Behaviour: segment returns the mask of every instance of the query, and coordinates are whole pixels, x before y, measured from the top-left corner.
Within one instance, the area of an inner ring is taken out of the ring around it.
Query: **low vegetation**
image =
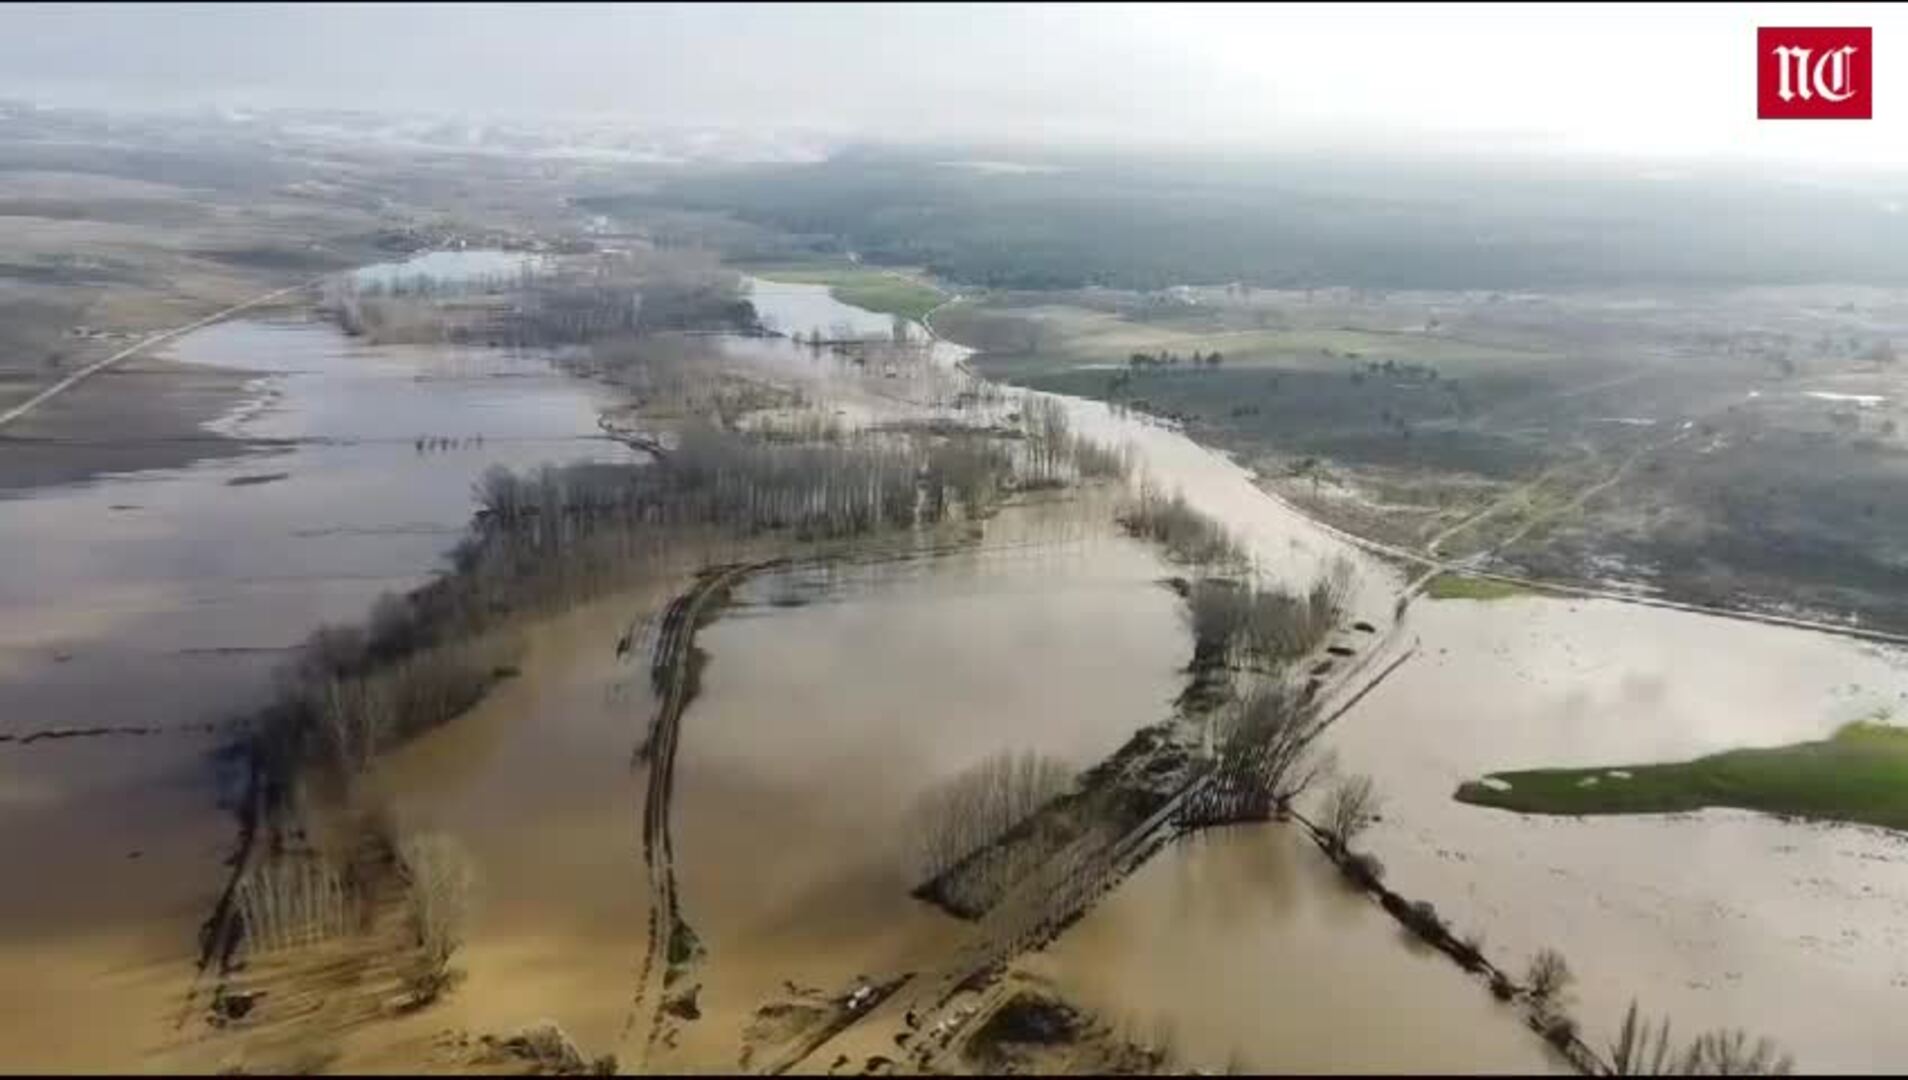
[[[1522,812],[1572,815],[1686,812],[1711,807],[1730,807],[1820,820],[1850,822],[1908,831],[1908,729],[1872,719],[1846,724],[1828,739],[1780,747],[1734,750],[1679,763],[1503,772],[1460,786],[1455,796],[1462,802]]]
[[[1173,559],[1196,566],[1214,566],[1240,563],[1244,556],[1239,544],[1217,520],[1195,509],[1178,492],[1169,497],[1147,485],[1120,513],[1119,522],[1129,534],[1161,544]]]
[[[1300,596],[1276,587],[1217,578],[1203,578],[1188,586],[1186,614],[1194,640],[1194,668],[1256,664],[1275,671],[1319,648],[1341,619],[1352,580],[1351,564],[1341,562]]]

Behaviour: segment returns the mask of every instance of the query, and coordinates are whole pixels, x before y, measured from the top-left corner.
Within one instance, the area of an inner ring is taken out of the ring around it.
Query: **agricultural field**
[[[1265,483],[1327,520],[1376,539],[1557,580],[1641,588],[1697,603],[1858,618],[1871,626],[1908,627],[1898,587],[1908,556],[1900,542],[1908,500],[1908,375],[1894,360],[1908,338],[1908,301],[1888,290],[1779,289],[1559,295],[1256,290],[1235,286],[1139,295],[1090,290],[1048,295],[998,293],[953,305],[935,316],[943,333],[979,348],[978,367],[1013,383],[1100,399],[1175,422],[1255,466]]]

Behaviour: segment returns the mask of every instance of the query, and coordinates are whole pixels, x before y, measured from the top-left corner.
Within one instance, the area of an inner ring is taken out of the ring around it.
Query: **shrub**
[[[1347,850],[1354,839],[1377,818],[1380,802],[1372,780],[1368,775],[1359,774],[1341,779],[1332,789],[1327,798],[1324,810],[1324,830],[1339,850]]]
[[[1384,874],[1384,866],[1377,856],[1369,854],[1353,854],[1347,856],[1341,864],[1344,873],[1354,881],[1366,887],[1375,887],[1381,884]]]
[[[1567,1047],[1576,1040],[1578,1029],[1576,1021],[1567,1015],[1557,1014],[1548,1017],[1543,1021],[1542,1033],[1545,1039],[1560,1049]]]
[[[1406,923],[1421,936],[1429,939],[1441,936],[1446,932],[1440,915],[1434,905],[1428,901],[1417,901],[1410,904],[1407,910]]]
[[[1484,946],[1482,934],[1473,932],[1455,941],[1451,947],[1454,957],[1469,971],[1479,970],[1484,964],[1483,950]]]
[[[1551,1003],[1559,1001],[1574,977],[1561,953],[1550,947],[1539,950],[1531,959],[1526,981],[1531,998],[1540,1003]]]

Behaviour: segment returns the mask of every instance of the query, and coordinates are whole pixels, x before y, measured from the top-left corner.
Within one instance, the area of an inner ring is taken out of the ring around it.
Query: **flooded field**
[[[1431,901],[1459,924],[1487,928],[1487,955],[1515,971],[1541,946],[1562,950],[1577,974],[1578,1017],[1598,1045],[1613,1035],[1632,996],[1647,1010],[1668,1013],[1685,1033],[1727,1024],[1781,1040],[1805,1070],[1886,1070],[1908,1056],[1908,1040],[1888,1020],[1908,984],[1908,845],[1897,835],[1862,827],[1792,823],[1739,811],[1628,818],[1527,817],[1461,804],[1450,798],[1458,783],[1505,768],[1648,762],[1823,737],[1847,721],[1901,707],[1908,692],[1908,662],[1898,653],[1826,635],[1607,602],[1524,597],[1490,602],[1418,602],[1407,617],[1423,643],[1421,654],[1335,728],[1329,738],[1347,768],[1372,773],[1386,799],[1385,818],[1365,840],[1400,891]]]
[[[1464,976],[1441,954],[1428,950],[1360,892],[1352,890],[1300,831],[1280,825],[1226,827],[1179,841],[1159,854],[1048,949],[1023,960],[1020,967],[1050,979],[1061,993],[1107,1016],[1138,1040],[1172,1047],[1175,1058],[1196,1069],[1286,1073],[1569,1072],[1568,1066],[1524,1026],[1518,1011],[1495,1001],[1482,983]]]
[[[0,979],[0,1039],[18,1068],[135,1067],[170,1033],[190,982],[198,924],[206,916],[232,842],[231,818],[217,805],[211,725],[246,713],[266,700],[273,665],[317,624],[358,620],[378,593],[412,587],[432,571],[470,516],[472,482],[487,465],[627,456],[595,427],[606,390],[558,374],[537,356],[435,347],[361,347],[326,323],[241,321],[210,326],[170,345],[170,359],[255,372],[251,403],[218,422],[220,432],[256,444],[257,454],[34,491],[0,505],[0,546],[29,556],[0,564],[0,734],[18,738],[77,729],[129,729],[116,733],[0,745],[0,850],[11,865],[36,868],[0,893],[0,970],[51,973],[30,981]],[[126,1018],[103,1040],[95,1023],[100,1014]]]
[[[642,770],[631,758],[655,706],[644,658],[618,657],[614,644],[630,625],[657,613],[680,581],[661,576],[653,585],[602,599],[528,628],[520,677],[506,682],[459,721],[430,732],[392,754],[378,778],[401,830],[445,833],[470,855],[476,871],[473,911],[459,958],[468,992],[453,993],[432,1018],[432,1028],[507,1033],[544,1017],[556,1019],[591,1056],[615,1050],[627,1024],[649,909],[640,850]],[[367,1064],[404,1062],[401,1051],[370,1032],[359,1049]]]
[[[909,816],[927,790],[1002,750],[1039,752],[1078,770],[1097,763],[1140,727],[1168,715],[1186,650],[1173,595],[1156,583],[1165,570],[1147,550],[1100,527],[1083,532],[1063,508],[1007,510],[982,551],[836,572],[820,589],[771,576],[753,582],[732,611],[698,638],[710,657],[701,696],[689,710],[678,767],[675,854],[685,916],[706,948],[703,1020],[685,1035],[686,1060],[717,1064],[752,1009],[776,997],[781,980],[836,989],[859,975],[880,978],[915,969],[961,941],[970,928],[908,894],[916,884]]]
[[[909,812],[933,786],[1000,750],[1035,751],[1081,770],[1171,711],[1191,648],[1178,599],[1158,582],[1176,569],[1115,531],[1110,493],[1076,501],[1025,498],[990,521],[973,549],[758,573],[696,640],[707,657],[676,755],[671,849],[680,913],[700,947],[688,975],[696,1015],[653,1046],[636,999],[651,913],[643,851],[644,732],[656,705],[644,652],[615,647],[680,592],[693,566],[658,566],[654,581],[529,626],[521,671],[468,714],[390,755],[379,780],[404,827],[451,834],[478,866],[477,902],[459,962],[468,980],[439,1007],[341,1047],[340,1067],[430,1062],[435,1031],[507,1031],[548,1015],[588,1054],[679,1068],[737,1067],[761,1005],[920,969],[976,931],[911,896]],[[0,893],[0,970],[51,974],[0,980],[0,1039],[22,1069],[175,1065],[196,940],[233,837],[216,797],[212,726],[264,702],[273,666],[317,624],[359,620],[376,595],[423,581],[470,519],[472,482],[487,466],[633,457],[597,427],[619,391],[561,373],[539,354],[438,346],[365,346],[316,321],[222,323],[177,340],[171,360],[251,372],[251,400],[216,428],[255,447],[251,455],[40,490],[0,505],[0,546],[33,554],[0,568],[0,754],[0,853],[36,871]],[[1876,830],[1795,825],[1742,813],[1580,821],[1521,817],[1453,802],[1456,784],[1502,768],[1659,760],[1824,735],[1844,721],[1908,704],[1908,668],[1899,655],[1823,635],[1602,601],[1417,602],[1394,628],[1400,574],[1258,489],[1247,471],[1160,422],[1063,397],[1072,430],[1131,451],[1142,475],[1226,524],[1265,576],[1301,588],[1340,559],[1357,568],[1348,617],[1374,624],[1374,655],[1412,657],[1329,733],[1344,770],[1371,773],[1387,803],[1367,841],[1401,894],[1429,901],[1511,972],[1540,946],[1560,948],[1578,972],[1576,1013],[1593,1045],[1604,1046],[1632,995],[1688,1032],[1725,1023],[1780,1039],[1806,1069],[1890,1068],[1908,1055],[1887,1017],[1907,983],[1908,847]],[[1169,1041],[1187,1066],[1276,1070],[1555,1070],[1560,1064],[1479,982],[1414,943],[1291,828],[1252,825],[1169,845],[1044,951],[1018,963],[1143,1041]],[[853,357],[785,338],[717,338],[717,356],[799,390],[805,408],[858,424],[951,416],[1000,423],[1027,402],[974,381],[959,348],[829,298],[824,286],[750,283],[763,322],[786,333],[902,337]],[[464,252],[429,274],[515,274],[523,256]]]

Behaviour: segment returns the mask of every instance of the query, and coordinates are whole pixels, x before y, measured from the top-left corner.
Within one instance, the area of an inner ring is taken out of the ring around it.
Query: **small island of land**
[[[1777,747],[1733,750],[1677,763],[1501,772],[1460,786],[1454,796],[1461,802],[1522,812],[1573,815],[1666,813],[1725,806],[1817,820],[1867,824],[1893,829],[1908,829],[1908,729],[1872,718],[1843,725],[1828,739]]]

